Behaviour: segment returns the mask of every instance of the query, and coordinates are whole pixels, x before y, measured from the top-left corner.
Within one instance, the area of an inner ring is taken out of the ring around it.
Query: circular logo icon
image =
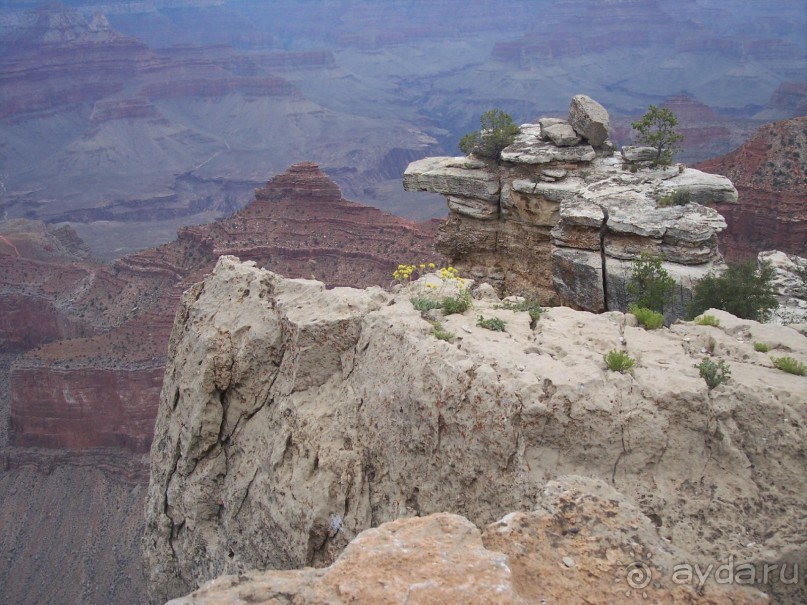
[[[650,567],[642,561],[636,561],[626,565],[626,579],[629,586],[634,589],[642,589],[648,586],[652,579],[652,575]]]

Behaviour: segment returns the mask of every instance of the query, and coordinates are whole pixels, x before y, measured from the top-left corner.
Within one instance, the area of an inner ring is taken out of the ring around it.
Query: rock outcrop
[[[807,328],[807,259],[777,251],[762,251],[757,257],[758,264],[765,263],[770,263],[774,271],[773,285],[779,299],[779,307],[773,311],[773,322],[787,324],[804,324]]]
[[[726,227],[723,217],[707,205],[736,203],[737,193],[729,179],[682,167],[652,168],[645,149],[632,147],[616,155],[607,139],[609,117],[600,104],[580,94],[572,100],[568,120],[543,119],[537,124],[523,124],[514,143],[502,151],[500,163],[469,158],[428,158],[411,163],[404,174],[404,187],[409,191],[422,190],[445,194],[451,212],[437,239],[437,249],[469,275],[491,281],[499,291],[562,301],[588,311],[627,310],[626,283],[633,261],[645,253],[663,257],[665,268],[680,284],[666,314],[668,322],[683,315],[694,283],[722,264],[716,237]],[[552,129],[571,124],[581,141],[572,146],[551,136]],[[670,205],[676,195],[685,196],[684,205]]]
[[[756,340],[807,362],[807,338],[789,328],[741,320],[714,309],[720,328],[683,323],[651,333],[635,326],[633,318],[616,312],[597,315],[561,307],[546,309],[533,330],[528,313],[503,309],[489,292],[465,314],[442,317],[444,329],[456,335],[451,343],[438,340],[409,299],[414,291],[331,289],[316,281],[287,279],[231,257],[221,257],[211,277],[186,292],[174,326],[153,445],[144,548],[154,603],[183,594],[223,573],[329,565],[361,531],[401,517],[446,512],[463,515],[475,525],[490,524],[513,510],[526,513],[542,506],[545,483],[570,473],[607,481],[640,507],[666,541],[692,553],[693,560],[775,562],[797,557],[806,539],[800,518],[807,481],[802,444],[807,436],[806,379],[774,369],[768,356],[753,349]],[[728,362],[733,371],[730,381],[710,391],[695,366],[707,355]],[[632,375],[607,371],[602,356],[612,349],[624,350],[638,362]],[[474,324],[479,315],[504,319],[507,332],[492,332]],[[334,573],[329,571],[282,575],[285,579]],[[498,542],[487,550],[506,551]]]
[[[716,208],[726,219],[728,227],[721,236],[720,245],[729,260],[751,260],[764,250],[776,250],[803,257],[807,256],[807,207],[804,202],[807,197],[807,117],[800,117],[767,125],[759,129],[750,140],[728,155],[701,163],[699,168],[729,177],[736,186],[739,196],[738,204],[717,203]]]
[[[339,604],[349,603],[376,604],[415,603],[525,605],[540,603],[572,603],[583,597],[589,603],[644,603],[651,598],[658,602],[713,604],[768,603],[767,595],[741,587],[727,589],[713,582],[706,586],[674,580],[670,571],[687,556],[659,538],[653,523],[637,507],[603,482],[577,477],[548,482],[540,493],[535,511],[511,513],[481,531],[463,517],[440,512],[421,518],[402,518],[365,531],[355,538],[329,568],[282,572],[254,572],[216,579],[187,597],[170,601],[168,605],[224,605],[243,601],[256,604],[295,603],[300,605],[320,603]]]

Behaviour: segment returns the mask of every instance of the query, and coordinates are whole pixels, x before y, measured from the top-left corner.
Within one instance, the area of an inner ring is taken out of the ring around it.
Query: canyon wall
[[[148,475],[147,460],[165,367],[167,343],[182,292],[205,277],[220,254],[233,253],[300,278],[315,275],[331,284],[389,284],[396,263],[441,260],[431,247],[437,224],[412,222],[343,199],[338,186],[313,163],[294,166],[256,191],[254,203],[232,216],[212,224],[181,229],[176,241],[104,264],[89,259],[74,231],[25,220],[0,222],[0,482],[8,521],[1,524],[0,541],[8,555],[0,559],[0,578],[5,596],[17,603],[80,603],[143,602],[145,587],[137,542],[142,532],[142,509]],[[56,497],[71,499],[59,514],[51,512]],[[51,547],[41,547],[45,535]],[[49,573],[58,568],[63,576]]]
[[[319,281],[286,279],[231,257],[221,257],[211,277],[186,292],[174,327],[153,445],[144,543],[152,603],[180,595],[221,573],[242,574],[251,569],[283,569],[328,565],[364,530],[401,517],[425,516],[442,511],[461,514],[480,527],[511,511],[529,511],[541,506],[543,485],[562,475],[579,474],[605,481],[639,506],[666,542],[691,552],[693,561],[788,561],[803,555],[804,533],[799,524],[804,492],[805,378],[775,370],[768,355],[754,351],[754,342],[766,342],[774,352],[807,361],[807,338],[790,328],[737,319],[719,310],[709,311],[720,319],[719,328],[683,323],[652,332],[636,327],[633,318],[614,311],[597,315],[561,307],[546,309],[534,325],[527,312],[504,309],[489,288],[480,287],[472,309],[460,315],[437,316],[452,336],[447,343],[434,337],[432,324],[413,308],[409,297],[430,292],[422,282],[392,293],[379,289],[326,288]],[[728,363],[733,371],[729,381],[710,391],[695,366],[706,355]],[[637,361],[633,374],[609,372],[602,357],[611,349],[623,350]],[[475,324],[479,316],[504,320],[505,332],[494,332]]]
[[[716,208],[726,219],[728,227],[719,240],[728,259],[737,260],[753,258],[762,250],[777,250],[800,256],[807,256],[807,209],[804,202],[807,197],[807,116],[770,124],[759,129],[750,140],[728,155],[703,162],[698,166],[704,170],[728,176],[737,188],[739,196],[737,205],[718,204]]]

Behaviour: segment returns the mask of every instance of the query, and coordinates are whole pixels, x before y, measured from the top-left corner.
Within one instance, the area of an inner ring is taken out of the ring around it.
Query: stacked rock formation
[[[631,147],[617,154],[608,138],[609,120],[606,109],[590,98],[580,94],[572,99],[568,119],[542,118],[535,124],[523,124],[514,143],[502,151],[499,161],[448,157],[428,158],[411,163],[403,176],[406,190],[422,190],[445,194],[451,212],[437,239],[437,249],[463,271],[492,283],[499,291],[557,300],[588,311],[625,310],[627,303],[626,283],[634,260],[644,252],[663,257],[665,267],[679,285],[667,314],[669,319],[681,316],[695,282],[723,262],[717,247],[717,234],[727,226],[721,215],[705,204],[737,202],[737,193],[729,179],[683,167],[653,167],[649,159],[655,150]],[[690,200],[684,205],[666,205],[674,196]]]

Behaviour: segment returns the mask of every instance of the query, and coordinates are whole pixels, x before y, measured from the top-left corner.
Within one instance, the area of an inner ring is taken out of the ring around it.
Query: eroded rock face
[[[777,251],[763,251],[758,256],[758,263],[770,263],[774,271],[773,286],[778,295],[780,305],[773,313],[772,321],[785,324],[803,324],[807,328],[807,259]]]
[[[660,539],[651,521],[634,505],[604,482],[578,477],[549,482],[540,493],[535,511],[511,513],[481,531],[464,517],[440,512],[421,518],[403,518],[363,532],[352,541],[334,563],[326,569],[307,569],[291,572],[254,572],[216,579],[189,596],[170,601],[168,605],[224,605],[243,601],[256,604],[283,603],[357,603],[368,604],[417,603],[525,605],[544,602],[572,602],[583,595],[589,602],[644,603],[649,597],[665,602],[711,604],[768,603],[767,597],[756,590],[708,583],[698,595],[697,586],[673,582],[668,570],[687,556]]]
[[[650,333],[634,326],[621,312],[595,315],[562,307],[546,309],[533,330],[528,313],[501,309],[489,294],[465,314],[443,317],[444,329],[456,335],[451,343],[435,339],[432,325],[411,307],[412,291],[325,289],[319,282],[288,279],[224,256],[209,279],[186,292],[174,327],[153,446],[144,549],[154,603],[181,595],[223,573],[329,565],[361,531],[401,517],[446,512],[463,515],[477,526],[494,522],[510,511],[531,511],[543,506],[543,485],[561,475],[582,474],[609,482],[653,519],[661,535],[699,560],[723,561],[730,553],[745,561],[777,561],[802,547],[806,537],[799,523],[807,481],[802,444],[807,436],[804,378],[774,370],[767,355],[753,351],[758,340],[807,362],[807,339],[792,329],[740,320],[719,311],[720,329],[684,323]],[[706,351],[730,364],[732,380],[709,392],[696,367]],[[610,349],[623,349],[638,362],[632,375],[609,372],[601,359]],[[478,315],[505,320],[507,332],[492,332],[476,325]]]
[[[622,161],[643,162],[655,149],[628,147],[619,155],[608,150],[608,115],[599,103],[581,95],[573,99],[568,121],[555,118],[540,118],[537,124],[523,124],[514,143],[502,151],[499,163],[468,158],[428,158],[411,163],[404,176],[404,187],[409,190],[427,190],[447,196],[450,217],[440,231],[436,247],[470,277],[491,281],[499,291],[559,301],[588,311],[627,310],[625,267],[645,253],[663,257],[667,271],[681,279],[675,295],[665,312],[668,322],[682,316],[691,298],[692,286],[704,275],[723,266],[716,235],[727,227],[722,215],[704,204],[734,204],[738,193],[727,178],[679,166],[655,168]],[[582,139],[578,144],[560,134],[571,124]],[[685,205],[670,205],[683,200]]]

